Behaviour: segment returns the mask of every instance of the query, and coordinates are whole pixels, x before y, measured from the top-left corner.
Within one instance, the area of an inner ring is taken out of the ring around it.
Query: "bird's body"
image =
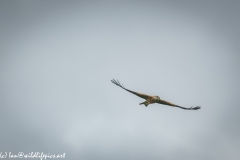
[[[160,99],[160,97],[158,96],[151,96],[147,98],[145,102],[140,103],[140,105],[143,104],[147,107],[149,104],[157,103],[165,105],[173,106],[177,106],[176,105],[167,101]]]
[[[132,91],[127,89],[117,81],[113,79],[112,81],[111,79],[112,83],[113,83],[118,86],[129,92],[138,96],[146,100],[147,101],[145,101],[141,103],[140,104],[140,105],[143,104],[147,107],[150,104],[157,103],[165,105],[174,106],[172,107],[177,107],[187,110],[195,110],[200,109],[200,106],[194,107],[195,108],[190,107],[192,108],[187,108],[179,106],[167,101],[160,99],[160,97],[158,96],[152,96],[136,92]]]

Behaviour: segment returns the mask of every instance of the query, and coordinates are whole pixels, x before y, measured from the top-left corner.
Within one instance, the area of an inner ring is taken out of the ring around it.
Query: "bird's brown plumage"
[[[120,84],[118,80],[117,81],[113,79],[112,81],[111,79],[111,82],[127,91],[142,98],[146,100],[145,102],[140,103],[140,105],[143,104],[147,107],[148,105],[153,103],[157,103],[165,105],[173,106],[174,107],[178,107],[182,109],[189,110],[196,110],[200,109],[200,106],[187,108],[179,106],[167,101],[160,99],[160,97],[158,96],[152,96],[144,94],[137,92],[132,91],[127,89],[122,85]]]

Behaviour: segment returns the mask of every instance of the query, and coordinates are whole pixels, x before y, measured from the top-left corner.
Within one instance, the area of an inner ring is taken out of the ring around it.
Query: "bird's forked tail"
[[[146,107],[150,104],[148,103],[150,102],[146,101],[139,104],[140,105],[144,104]]]

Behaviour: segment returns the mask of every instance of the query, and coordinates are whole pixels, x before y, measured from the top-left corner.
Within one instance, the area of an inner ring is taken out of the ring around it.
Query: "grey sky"
[[[240,3],[235,1],[132,1],[43,1],[0,1],[0,102],[1,110],[0,123],[1,127],[0,138],[0,152],[42,152],[54,154],[66,153],[66,159],[102,160],[111,159],[145,159],[184,160],[188,159],[201,160],[235,160],[240,159],[240,109],[239,105],[240,57],[240,38]],[[188,111],[156,104],[146,107],[138,105],[144,100],[121,89],[110,82],[111,78],[116,78],[128,89],[152,95],[158,95],[164,99],[179,105],[187,107],[200,105],[203,109],[196,111]]]

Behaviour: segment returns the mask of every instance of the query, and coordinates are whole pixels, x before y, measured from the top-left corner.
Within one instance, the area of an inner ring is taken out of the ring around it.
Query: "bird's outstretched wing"
[[[171,106],[176,107],[187,110],[197,110],[202,108],[199,106],[187,108],[179,106],[167,101],[163,100],[158,100],[157,103],[165,105],[167,105]]]
[[[113,79],[112,81],[111,79],[111,82],[118,86],[131,93],[140,97],[144,99],[146,99],[152,96],[148,95],[136,92],[126,89],[123,85],[120,84],[118,80],[117,81]]]
[[[189,110],[196,110],[201,109],[201,106],[199,106],[187,108],[175,105],[177,106],[174,107],[178,107],[182,109]]]

